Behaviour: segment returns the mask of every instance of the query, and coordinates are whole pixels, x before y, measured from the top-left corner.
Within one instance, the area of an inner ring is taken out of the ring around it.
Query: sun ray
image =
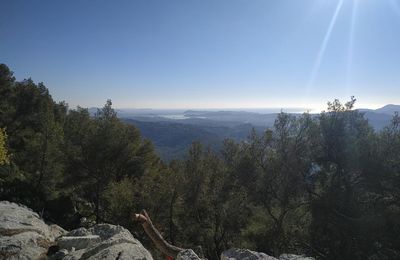
[[[343,5],[344,0],[339,0],[332,18],[330,22],[329,26],[325,35],[322,43],[318,53],[317,58],[314,64],[311,74],[310,78],[307,84],[307,93],[312,88],[315,82],[317,75],[319,71],[322,60],[324,55],[331,36],[333,30],[335,26],[337,19],[338,16]]]
[[[347,89],[351,89],[352,79],[353,62],[354,50],[355,30],[357,13],[358,5],[358,0],[353,0],[352,12],[350,28],[349,33],[349,39],[347,63],[346,74],[346,85]]]

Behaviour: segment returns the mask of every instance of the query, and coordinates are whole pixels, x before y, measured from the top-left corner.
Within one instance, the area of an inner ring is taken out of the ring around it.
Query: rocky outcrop
[[[50,259],[71,260],[86,259],[90,260],[103,259],[117,259],[121,260],[126,259],[151,260],[153,259],[151,255],[142,245],[138,240],[134,238],[128,230],[122,227],[108,224],[98,224],[89,229],[82,228],[72,231],[57,239],[57,244],[60,250],[54,254]]]
[[[311,257],[307,257],[302,255],[288,254],[282,254],[281,256],[280,254],[279,260],[315,260],[315,258]]]
[[[57,240],[57,244],[60,249],[73,250],[71,249],[78,250],[85,249],[101,242],[100,236],[96,235],[88,235],[86,236],[70,236],[62,237]]]
[[[83,228],[76,229],[68,232],[56,225],[47,225],[39,216],[39,215],[23,205],[2,201],[0,204],[0,260],[12,260],[16,259],[27,260],[41,260],[45,259],[52,260],[98,260],[103,259],[134,260],[153,260],[152,256],[132,234],[126,229],[122,227],[108,224],[99,224],[87,229]],[[278,258],[272,257],[266,254],[243,249],[233,248],[225,251],[221,255],[221,260],[315,260],[313,258],[289,254],[283,254]],[[143,217],[146,221],[141,222],[150,237],[158,243],[158,247],[162,248],[166,251],[176,252],[176,260],[202,260],[192,249],[184,249],[173,246],[164,241],[160,234],[153,226],[150,219],[147,214]]]
[[[43,256],[45,256],[49,247],[54,244],[54,240],[59,236],[67,232],[60,227],[55,225],[48,225],[40,218],[38,214],[34,212],[30,209],[24,206],[13,203],[2,201],[0,204],[0,259],[38,259]]]
[[[221,260],[314,260],[314,258],[291,254],[283,254],[278,258],[273,257],[266,254],[253,251],[246,249],[241,249],[233,248],[223,252],[221,255]]]
[[[178,253],[176,260],[202,260],[197,255],[192,249],[185,249]]]
[[[71,260],[86,259],[90,260],[105,259],[120,259],[118,260],[130,259],[153,260],[152,256],[132,234],[123,227],[106,224],[102,224],[96,225],[89,229],[81,228],[68,232],[56,225],[47,225],[37,214],[27,207],[13,203],[2,201],[0,204],[0,259],[14,260],[37,260],[41,259],[60,260]]]
[[[231,249],[224,251],[221,255],[221,260],[237,260],[235,259],[252,260],[261,259],[264,260],[276,260],[276,258],[270,256],[263,253],[255,252],[250,250],[244,249],[231,248]]]

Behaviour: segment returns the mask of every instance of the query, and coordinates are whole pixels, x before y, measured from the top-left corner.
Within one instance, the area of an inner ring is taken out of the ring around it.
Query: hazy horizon
[[[235,108],[201,108],[203,107],[195,108],[151,108],[117,107],[113,108],[118,111],[118,110],[128,112],[139,112],[143,113],[158,112],[181,113],[193,110],[193,111],[218,112],[250,112],[263,114],[284,112],[291,113],[304,113],[302,112],[318,113],[322,111],[327,109],[327,104],[326,107],[319,109],[321,110],[308,108],[284,107],[271,107],[249,108],[239,108],[241,107]],[[396,104],[385,104],[387,105],[376,107],[357,107],[354,109],[362,109],[360,110],[366,109],[373,110],[381,108],[390,105],[400,106]],[[89,109],[100,109],[101,106],[97,107],[86,107]]]

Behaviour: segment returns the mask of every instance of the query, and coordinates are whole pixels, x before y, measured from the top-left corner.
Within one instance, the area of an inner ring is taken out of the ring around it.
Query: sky
[[[62,1],[0,0],[0,62],[9,66],[18,80],[28,78],[46,85],[55,100],[60,101],[64,100],[71,106],[100,107],[110,98],[116,108],[226,108],[303,107],[311,109],[323,109],[328,101],[337,98],[345,102],[353,95],[358,99],[357,107],[376,108],[391,103],[400,104],[400,0],[179,0],[154,0],[102,1],[76,0]]]

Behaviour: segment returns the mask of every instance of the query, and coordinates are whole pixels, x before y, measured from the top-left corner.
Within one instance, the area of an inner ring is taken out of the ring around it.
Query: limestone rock
[[[81,228],[68,232],[56,225],[47,225],[39,216],[39,215],[23,205],[2,201],[0,204],[0,259],[15,260],[28,260],[46,259],[47,256],[49,260],[73,260],[86,259],[90,260],[103,259],[117,259],[121,260],[125,259],[152,260],[152,256],[142,245],[139,241],[135,239],[129,231],[122,227],[113,225],[105,224],[96,225],[89,229]]]
[[[221,260],[259,260],[257,259],[264,260],[277,260],[277,259],[266,254],[253,251],[247,249],[243,249],[231,248],[231,249],[224,251],[221,255]]]
[[[39,216],[38,214],[34,212],[30,209],[22,205],[5,201],[0,201],[0,229],[1,235],[12,235],[16,234],[30,231],[35,232],[44,236],[49,237],[50,233],[48,226],[44,222]]]
[[[70,249],[71,251],[62,259],[64,260],[87,259],[91,260],[102,259],[132,259],[151,260],[153,259],[151,255],[142,245],[139,241],[135,239],[129,231],[122,227],[108,224],[98,224],[89,229],[81,228],[70,232],[65,236],[58,239],[58,243],[61,248]],[[86,246],[82,246],[86,243],[88,243]],[[72,247],[77,250],[71,250]]]
[[[186,249],[186,250],[181,251],[177,256],[176,260],[200,260],[200,259],[194,251],[190,249]]]
[[[282,254],[281,256],[280,254],[279,260],[315,260],[315,258],[311,257],[307,257],[302,255],[288,254]]]
[[[63,249],[72,250],[72,248],[76,248],[74,249],[77,250],[84,249],[101,242],[100,236],[96,235],[88,235],[86,236],[65,236],[61,237],[56,241],[60,249]]]
[[[47,224],[40,218],[38,214],[34,212],[30,209],[24,206],[4,201],[0,201],[0,259],[36,259],[46,254],[48,247],[52,245],[54,235]]]
[[[245,249],[241,249],[233,248],[223,252],[221,255],[221,260],[315,260],[314,258],[310,257],[306,257],[301,255],[289,254],[283,254],[278,257],[280,258],[276,258],[268,255],[264,253],[257,252]]]
[[[0,259],[15,260],[42,259],[57,260],[97,260],[104,259],[135,260],[153,260],[152,256],[132,234],[126,229],[122,227],[108,224],[101,224],[95,225],[89,229],[81,228],[68,232],[56,225],[47,225],[37,214],[27,207],[13,203],[2,201],[0,203]],[[256,252],[245,249],[237,249],[233,248],[225,251],[221,254],[221,260],[314,260],[314,258],[290,254],[283,254],[278,259],[263,253]],[[177,257],[177,260],[202,260],[191,248],[180,252]]]
[[[64,236],[87,236],[91,234],[86,228],[81,227],[81,228],[76,229],[69,232]]]
[[[52,240],[58,239],[57,238],[62,236],[68,233],[67,232],[66,230],[65,230],[61,227],[57,225],[53,224],[49,226],[50,234],[50,238],[51,236]]]

